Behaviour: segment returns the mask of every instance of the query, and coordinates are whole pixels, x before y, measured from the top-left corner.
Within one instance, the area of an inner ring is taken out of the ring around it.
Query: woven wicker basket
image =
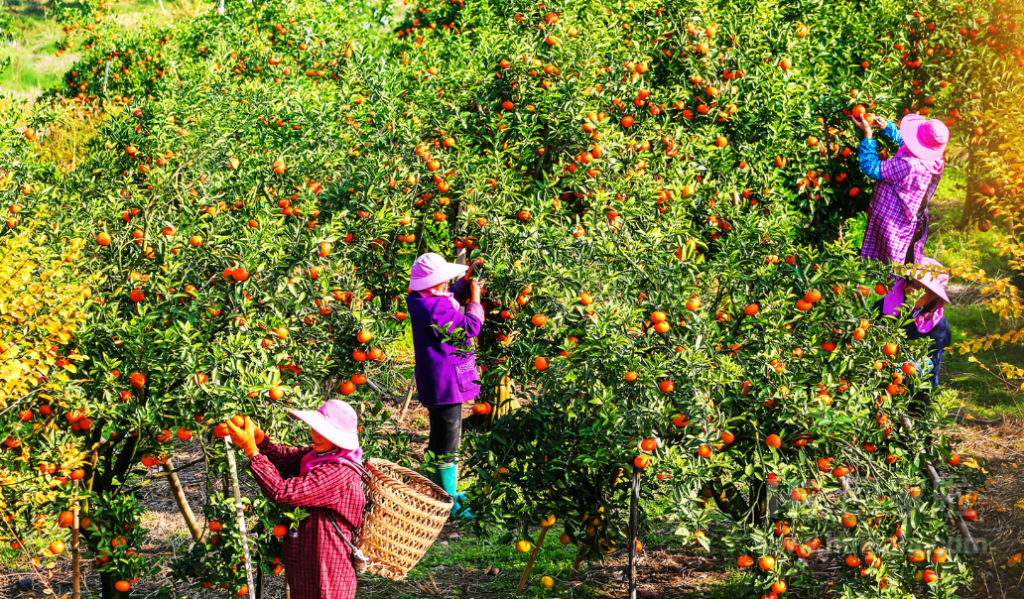
[[[396,581],[404,579],[409,571],[415,566],[434,542],[450,515],[453,504],[452,498],[439,487],[418,473],[382,459],[370,458],[364,464],[367,475],[364,479],[364,489],[369,509],[358,532],[358,547],[368,559],[363,571]]]

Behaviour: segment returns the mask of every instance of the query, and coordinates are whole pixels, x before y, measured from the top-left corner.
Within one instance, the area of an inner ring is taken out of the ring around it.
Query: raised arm
[[[903,147],[904,143],[901,133],[895,124],[887,121],[885,126],[881,133],[885,137],[898,146]]]
[[[252,457],[250,465],[254,476],[267,498],[276,504],[287,507],[329,507],[337,505],[346,492],[352,489],[351,480],[358,482],[358,475],[351,469],[339,464],[324,464],[304,474],[293,478],[283,479],[278,471],[266,456],[261,453]]]
[[[274,443],[270,441],[268,436],[265,436],[262,442],[256,446],[262,455],[266,456],[273,466],[284,476],[295,476],[299,474],[301,458],[311,450],[309,446],[301,448],[288,448]]]
[[[464,329],[468,337],[473,338],[479,335],[484,318],[483,306],[479,303],[470,301],[466,306],[466,314],[458,310],[449,302],[436,302],[431,315],[432,322],[440,326],[451,323],[447,329],[449,333],[460,328]]]

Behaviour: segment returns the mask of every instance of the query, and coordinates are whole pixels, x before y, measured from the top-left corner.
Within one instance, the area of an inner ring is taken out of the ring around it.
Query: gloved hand
[[[256,437],[258,430],[250,418],[246,416],[242,427],[237,426],[230,418],[227,423],[233,443],[239,447],[247,457],[251,457],[258,452]],[[260,432],[261,440],[263,435]]]

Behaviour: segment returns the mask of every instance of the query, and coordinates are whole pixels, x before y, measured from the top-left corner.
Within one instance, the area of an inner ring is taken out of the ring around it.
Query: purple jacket
[[[427,408],[473,401],[478,395],[479,391],[475,358],[470,351],[460,356],[456,347],[444,342],[431,325],[441,326],[450,323],[449,332],[459,328],[464,329],[467,337],[474,338],[479,335],[484,318],[484,311],[481,303],[467,302],[469,291],[468,282],[460,278],[450,289],[457,299],[466,305],[466,314],[458,310],[447,297],[421,296],[419,292],[413,292],[406,298],[412,327],[415,356],[415,375],[419,401]]]

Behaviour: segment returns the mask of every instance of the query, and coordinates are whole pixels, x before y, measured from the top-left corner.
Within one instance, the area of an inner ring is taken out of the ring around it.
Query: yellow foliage
[[[986,112],[986,118],[999,125],[995,133],[1003,139],[997,150],[979,153],[986,184],[978,198],[980,209],[988,213],[982,217],[1005,221],[1009,234],[998,238],[995,246],[1000,249],[1000,256],[1008,257],[1008,265],[1018,276],[1024,273],[1024,152],[1024,108],[1016,94],[1005,94],[995,104],[991,113]],[[974,283],[980,287],[983,298],[982,304],[1000,319],[1000,330],[983,337],[966,340],[953,345],[960,354],[974,353],[990,349],[993,345],[1020,344],[1024,341],[1024,294],[1012,283],[1013,277],[991,279],[985,272],[955,263],[950,269],[952,276]],[[999,374],[1006,379],[1024,381],[1024,368],[1006,363],[999,363]],[[989,370],[972,355],[971,360]]]
[[[78,279],[72,262],[82,247],[82,240],[72,240],[61,243],[58,251],[54,242],[33,230],[28,230],[0,239],[0,410],[29,393],[58,388],[62,379],[68,380],[63,371],[74,371],[73,360],[82,358],[67,346],[83,319],[84,303],[92,293],[88,283]]]

